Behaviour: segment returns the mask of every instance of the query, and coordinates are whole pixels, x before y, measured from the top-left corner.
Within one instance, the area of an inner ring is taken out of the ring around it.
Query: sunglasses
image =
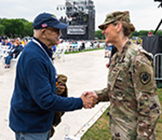
[[[102,29],[103,31],[107,29],[108,25],[109,24],[105,25],[104,25]]]
[[[57,33],[58,35],[61,31],[61,29],[54,28],[50,27],[46,27],[48,28],[44,28],[50,30]]]
[[[102,30],[104,30],[102,31],[106,30],[109,25],[112,24],[117,25],[113,23],[115,22],[110,22],[112,23],[109,23],[103,26]]]

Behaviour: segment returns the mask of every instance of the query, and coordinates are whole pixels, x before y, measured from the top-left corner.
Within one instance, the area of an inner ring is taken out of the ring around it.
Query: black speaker
[[[153,54],[153,56],[154,56],[158,53],[162,53],[162,36],[144,36],[143,38],[142,36],[143,42],[143,48],[148,52]],[[162,68],[161,64],[162,58],[161,56],[159,57],[154,57],[154,60],[155,64],[154,62],[155,68],[155,75],[157,86],[158,88],[162,86],[162,80],[160,80],[158,79],[162,77]]]
[[[144,45],[142,45],[144,49],[148,52],[153,54],[154,55],[158,53],[162,53],[162,36],[144,36],[142,37],[143,43],[142,44]]]

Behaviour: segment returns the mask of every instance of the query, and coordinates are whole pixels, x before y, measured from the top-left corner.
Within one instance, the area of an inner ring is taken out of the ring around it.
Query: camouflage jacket
[[[156,84],[154,78],[154,73],[153,60],[144,49],[140,48],[132,42],[128,41],[123,48],[121,52],[117,52],[111,59],[111,64],[109,68],[108,83],[106,88],[102,90],[96,91],[98,95],[99,101],[110,101],[110,121],[109,123],[111,132],[114,140],[155,140],[156,131],[156,127],[157,121],[161,113],[160,108],[160,103],[156,91]]]
[[[66,84],[67,80],[67,76],[66,76],[62,74],[57,74],[57,79],[58,83],[57,81],[56,86],[61,85],[65,86],[65,91],[62,93],[61,94],[58,88],[57,89],[57,95],[61,96],[62,97],[68,97],[68,90]],[[54,127],[56,127],[60,122],[61,124],[61,120],[62,114],[63,116],[65,112],[55,112],[52,126],[50,136],[50,138],[54,135],[55,131]]]

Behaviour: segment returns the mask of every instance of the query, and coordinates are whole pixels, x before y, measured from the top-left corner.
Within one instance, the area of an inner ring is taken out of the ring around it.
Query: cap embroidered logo
[[[43,23],[42,26],[43,28],[47,27],[47,23]]]

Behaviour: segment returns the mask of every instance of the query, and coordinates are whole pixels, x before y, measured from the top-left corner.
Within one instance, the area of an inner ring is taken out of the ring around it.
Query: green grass
[[[93,49],[88,49],[80,51],[75,51],[69,52],[65,52],[65,54],[68,54],[79,53],[91,51],[101,50],[105,48],[95,48]]]
[[[109,107],[102,115],[94,124],[83,136],[81,139],[82,140],[111,140],[111,134],[109,128],[109,115],[108,117],[107,112],[109,111]],[[157,128],[157,136],[156,140],[162,140],[162,113],[158,121]],[[157,91],[161,105],[162,107],[162,88],[160,89],[157,90]]]

